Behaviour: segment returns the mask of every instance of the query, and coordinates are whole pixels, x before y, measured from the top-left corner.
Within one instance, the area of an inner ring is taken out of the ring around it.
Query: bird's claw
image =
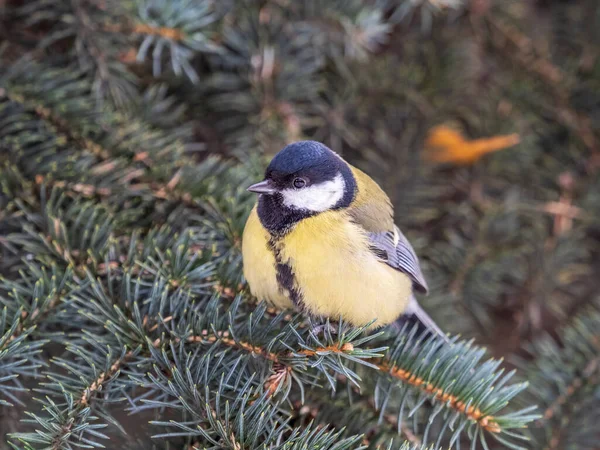
[[[337,325],[328,322],[323,324],[313,326],[311,330],[312,334],[316,336],[317,336],[322,333],[323,333],[324,336],[327,332],[330,334],[338,334],[339,330]]]

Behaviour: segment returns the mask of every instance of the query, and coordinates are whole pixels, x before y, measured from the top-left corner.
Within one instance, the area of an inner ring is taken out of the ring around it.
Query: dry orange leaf
[[[440,125],[431,129],[425,141],[425,153],[424,157],[429,161],[442,163],[454,163],[460,165],[469,165],[477,162],[480,158],[486,154],[507,148],[515,145],[520,142],[520,136],[515,133],[511,134],[471,140],[466,139],[459,131],[453,129],[446,125]]]

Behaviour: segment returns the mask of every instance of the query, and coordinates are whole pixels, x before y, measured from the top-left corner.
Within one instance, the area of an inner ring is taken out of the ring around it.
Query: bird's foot
[[[311,330],[312,334],[316,336],[320,335],[321,334],[326,335],[326,333],[333,334],[338,334],[339,330],[338,326],[329,322],[325,322],[327,323],[316,325],[314,325]]]

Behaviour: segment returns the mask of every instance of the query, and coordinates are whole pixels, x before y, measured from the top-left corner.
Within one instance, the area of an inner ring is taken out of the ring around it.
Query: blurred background
[[[544,352],[546,338],[563,349],[563,330],[600,303],[600,7],[597,0],[268,0],[0,0],[0,185],[0,236],[22,229],[18,224],[37,201],[36,186],[56,186],[107,205],[121,227],[167,224],[181,228],[220,220],[212,237],[238,244],[243,224],[253,200],[243,189],[259,178],[269,158],[289,142],[301,139],[320,140],[378,181],[394,202],[396,221],[416,248],[432,293],[421,302],[443,329],[475,340],[494,356],[507,358],[508,367],[519,361],[531,361]],[[0,265],[5,276],[17,273],[20,245],[36,250],[25,234],[19,244],[0,238]],[[548,431],[557,426],[551,410],[538,436],[539,449],[596,448],[590,444],[577,446]],[[570,408],[600,411],[598,376],[581,394],[561,401]],[[544,412],[583,371],[576,366],[550,396],[535,399]],[[222,289],[236,289],[241,278],[232,268],[223,278]],[[188,205],[203,198],[203,218]],[[48,221],[49,232],[60,239],[61,231]],[[600,320],[587,327],[597,336]],[[209,199],[215,192],[228,193],[217,201]],[[600,358],[598,347],[588,358]]]

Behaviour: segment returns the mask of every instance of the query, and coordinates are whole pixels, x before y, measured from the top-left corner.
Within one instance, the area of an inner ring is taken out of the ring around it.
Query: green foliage
[[[600,287],[594,274],[599,254],[598,109],[600,64],[596,35],[600,16],[594,0],[539,3],[546,14],[524,11],[522,2],[460,2],[451,0],[295,1],[126,0],[9,0],[0,4],[0,427],[12,449],[126,448],[131,449],[388,449],[505,448],[592,449],[598,440],[598,312],[588,307]],[[386,329],[371,333],[340,323],[338,333],[314,334],[311,319],[259,303],[249,295],[242,276],[240,247],[245,221],[256,198],[244,188],[262,175],[267,158],[288,142],[304,138],[319,139],[373,176],[391,196],[399,224],[414,243],[432,292],[421,302],[444,329],[459,334],[447,344],[406,327],[399,333]],[[518,132],[520,145],[484,157],[472,167],[432,164],[421,151],[428,133],[438,124],[452,125],[468,140]],[[517,375],[498,355],[518,359]],[[473,342],[487,343],[495,359]]]
[[[595,445],[597,436],[596,424],[600,418],[600,412],[597,407],[598,397],[600,390],[600,359],[598,355],[599,342],[597,332],[597,322],[600,318],[600,313],[596,307],[587,309],[573,319],[569,326],[562,331],[560,342],[549,336],[542,336],[528,346],[529,353],[537,357],[531,365],[521,360],[519,365],[523,367],[523,376],[532,382],[527,400],[533,400],[543,408],[544,414],[530,429],[532,440],[537,447],[552,447],[559,443],[565,448],[584,448]]]
[[[152,57],[152,72],[155,77],[160,76],[165,59],[170,61],[171,68],[177,77],[183,73],[194,83],[200,81],[190,61],[199,54],[219,51],[219,47],[211,42],[206,29],[218,18],[210,2],[193,2],[189,0],[178,0],[170,2],[166,2],[159,0],[141,0],[135,2],[137,7],[137,19],[133,30],[143,34],[146,26],[156,30],[165,29],[177,29],[177,34],[147,34],[140,43],[137,55],[137,60],[142,62]]]

